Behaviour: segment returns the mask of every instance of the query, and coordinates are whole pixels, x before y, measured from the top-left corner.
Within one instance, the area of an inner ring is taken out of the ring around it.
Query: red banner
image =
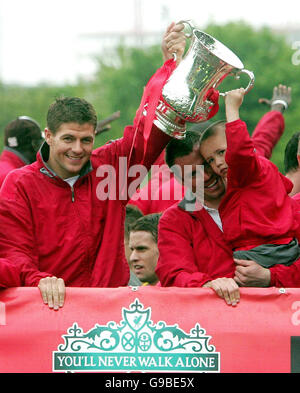
[[[67,288],[65,306],[58,311],[50,310],[41,300],[38,288],[14,288],[0,291],[0,371],[21,373],[62,372],[182,372],[214,372],[229,373],[250,372],[281,373],[300,372],[300,289],[254,288],[241,289],[241,300],[237,307],[228,306],[209,289],[197,289],[146,287],[114,289]]]

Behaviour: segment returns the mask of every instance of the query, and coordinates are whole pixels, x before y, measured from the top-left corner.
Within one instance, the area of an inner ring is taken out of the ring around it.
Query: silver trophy
[[[197,123],[207,121],[213,104],[213,103],[206,98],[209,90],[212,88],[216,89],[226,76],[231,75],[238,79],[242,73],[247,74],[250,79],[249,83],[244,92],[247,93],[253,88],[255,78],[253,73],[245,69],[243,63],[233,52],[220,42],[211,36],[195,28],[190,21],[181,21],[185,26],[184,31],[186,36],[192,38],[190,46],[186,55],[171,75],[162,90],[162,97],[156,111],[156,118],[154,122],[161,130],[176,138],[181,139],[185,137],[185,122]],[[220,97],[227,94],[219,92]]]

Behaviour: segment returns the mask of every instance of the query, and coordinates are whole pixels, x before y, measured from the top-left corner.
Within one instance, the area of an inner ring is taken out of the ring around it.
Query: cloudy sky
[[[26,84],[35,84],[43,81],[48,82],[56,82],[75,81],[78,75],[89,77],[94,69],[94,63],[90,55],[102,46],[105,39],[92,35],[98,33],[125,33],[134,29],[137,23],[135,16],[139,15],[139,26],[145,31],[162,32],[171,21],[178,21],[182,19],[192,19],[200,28],[210,21],[221,23],[238,20],[243,20],[257,27],[264,25],[280,27],[295,25],[300,26],[300,19],[295,0],[280,2],[254,0],[250,2],[235,0],[216,0],[212,1],[198,0],[124,0],[112,0],[108,1],[98,0],[0,0],[0,78],[5,82],[16,82]]]

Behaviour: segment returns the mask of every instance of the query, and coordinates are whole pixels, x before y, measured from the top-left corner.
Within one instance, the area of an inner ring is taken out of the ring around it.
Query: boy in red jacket
[[[226,116],[226,133],[220,126],[217,132],[210,129],[204,133],[201,141],[200,152],[216,173],[222,176],[227,182],[227,190],[219,208],[225,239],[232,249],[236,258],[254,260],[262,266],[270,268],[276,259],[282,264],[289,265],[299,258],[299,249],[298,242],[295,236],[298,225],[293,215],[293,203],[288,194],[292,188],[292,183],[280,173],[273,163],[257,154],[252,141],[248,133],[246,125],[239,117],[239,109],[243,101],[244,89],[237,89],[227,93],[225,100]]]

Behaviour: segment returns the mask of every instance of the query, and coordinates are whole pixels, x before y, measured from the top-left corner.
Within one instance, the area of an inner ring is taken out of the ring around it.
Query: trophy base
[[[179,116],[176,112],[169,107],[163,102],[160,100],[155,113],[156,117],[153,122],[160,130],[172,137],[178,139],[184,139],[186,132],[186,121]]]

